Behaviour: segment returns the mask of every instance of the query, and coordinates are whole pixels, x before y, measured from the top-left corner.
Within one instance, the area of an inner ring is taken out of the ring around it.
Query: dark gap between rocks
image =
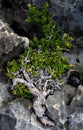
[[[67,80],[67,83],[76,88],[76,90],[81,83],[80,78],[80,73],[77,71],[71,71],[71,74],[70,72],[69,76]]]
[[[76,62],[79,63],[80,63],[80,61],[77,57]]]
[[[82,14],[83,12],[83,6],[80,6],[79,9]]]
[[[14,32],[21,36],[24,36],[30,38],[28,39],[32,39],[35,35],[38,39],[42,38],[43,34],[43,31],[41,25],[40,25],[37,23],[33,21],[28,23],[25,22],[21,23],[16,21],[12,21],[11,26],[10,24],[11,28],[15,31]]]
[[[5,8],[10,8],[11,6],[10,2],[7,0],[3,0],[2,3],[2,7]]]

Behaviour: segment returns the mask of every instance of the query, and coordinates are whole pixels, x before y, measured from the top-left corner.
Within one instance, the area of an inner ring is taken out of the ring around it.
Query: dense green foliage
[[[13,91],[13,94],[22,98],[26,98],[31,99],[34,97],[31,95],[29,88],[28,90],[24,84],[20,84],[20,83],[16,85]]]
[[[41,25],[43,33],[42,37],[39,40],[34,34],[34,38],[31,40],[30,41],[30,45],[29,49],[24,52],[25,53],[21,55],[18,60],[13,60],[10,62],[8,62],[7,69],[7,76],[11,77],[10,78],[10,79],[15,78],[17,74],[19,69],[23,68],[30,74],[34,76],[32,77],[37,77],[40,69],[44,69],[47,68],[48,72],[48,74],[50,74],[54,71],[52,78],[54,79],[59,76],[60,76],[66,71],[69,69],[69,65],[66,62],[66,60],[63,54],[63,49],[69,49],[72,47],[70,43],[70,42],[72,39],[69,35],[65,34],[62,34],[60,28],[58,27],[57,26],[56,22],[52,19],[52,15],[48,12],[48,3],[46,3],[42,8],[38,8],[29,4],[28,7],[28,15],[26,21],[29,22],[33,21]],[[20,92],[18,88],[19,87],[16,87],[14,92],[15,94],[19,92],[19,95],[23,95],[23,92],[22,94],[20,89]],[[27,96],[23,96],[21,97],[25,97]],[[20,88],[22,88],[21,85]],[[23,84],[22,86],[24,87]]]

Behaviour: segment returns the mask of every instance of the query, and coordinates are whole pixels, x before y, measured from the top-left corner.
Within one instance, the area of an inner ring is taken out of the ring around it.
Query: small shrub
[[[7,64],[7,77],[8,75],[11,79],[14,78],[15,78],[18,73],[20,69],[24,68],[27,72],[35,78],[37,77],[40,70],[43,69],[47,69],[49,76],[54,70],[53,76],[52,74],[52,79],[56,79],[55,78],[60,76],[66,71],[69,69],[69,65],[66,62],[66,60],[63,54],[63,49],[69,49],[73,46],[70,43],[72,39],[73,38],[66,34],[62,34],[60,29],[57,25],[55,21],[53,21],[52,16],[48,11],[48,3],[46,3],[41,9],[36,7],[29,4],[28,7],[28,14],[26,20],[27,22],[31,22],[33,21],[41,25],[43,32],[43,36],[39,39],[34,33],[34,37],[30,41],[30,45],[29,49],[24,52],[25,53],[21,55],[18,60],[13,60]],[[21,95],[21,97],[28,97],[25,95],[28,94],[26,95],[30,94],[28,93],[25,86],[23,85],[16,85],[18,86],[14,88],[14,94]],[[22,90],[21,88],[22,86]],[[26,94],[24,93],[26,92]]]

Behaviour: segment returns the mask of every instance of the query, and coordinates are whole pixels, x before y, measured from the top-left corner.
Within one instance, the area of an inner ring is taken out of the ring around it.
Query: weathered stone
[[[0,130],[7,130],[5,129],[10,130],[17,130],[15,128],[16,120],[12,118],[7,115],[3,114],[0,114]]]
[[[47,98],[46,103],[47,111],[48,115],[51,119],[55,121],[56,125],[57,124],[59,120],[59,116],[58,111],[60,107],[62,99],[61,101],[61,92],[59,91],[57,91],[53,94],[55,95],[51,95]]]
[[[73,99],[70,106],[71,111],[73,112],[70,116],[70,121],[69,130],[82,130],[83,128],[83,86],[81,85],[80,85],[76,93],[76,95]]]
[[[61,0],[56,1],[58,0],[50,0],[51,6],[52,4],[52,9],[51,9],[52,11],[55,15],[55,19],[57,22],[61,22],[59,24],[64,31],[69,33],[70,31],[75,37],[79,37],[83,35],[83,1],[81,0],[68,0],[70,1],[66,0],[63,1]]]
[[[77,113],[76,113],[72,114],[72,115],[69,126],[69,130],[83,130],[83,113],[78,113],[80,114]]]
[[[9,23],[13,21],[14,20],[20,21],[21,23],[25,21],[28,11],[27,8],[27,4],[29,3],[33,5],[38,5],[42,6],[40,5],[48,0],[18,0],[20,1],[16,0],[12,1],[14,0],[2,0],[2,8],[4,15],[5,20],[9,21],[7,22]]]
[[[16,57],[24,51],[24,49],[27,49],[29,45],[29,41],[28,38],[22,37],[21,37],[16,34],[9,28],[8,24],[3,22],[3,21],[0,20],[0,58],[1,64],[0,65],[2,65],[7,62],[7,61],[13,59],[11,58]]]
[[[57,124],[57,129],[60,130],[60,129],[63,130],[65,128],[67,130],[65,124],[68,120],[67,118],[68,118],[71,113],[70,107],[69,107],[73,98],[75,94],[75,88],[74,88],[69,85],[65,84],[62,89],[62,91],[56,91],[54,94],[54,95],[48,97],[46,103],[48,116],[49,116],[51,120],[55,121],[56,126]],[[67,127],[68,129],[68,126]]]
[[[83,48],[83,36],[79,37],[76,41],[76,46],[78,46],[78,48]]]
[[[35,115],[34,114],[33,112],[32,114],[32,106],[30,101],[28,100],[17,99],[17,100],[10,102],[6,107],[1,109],[0,112],[2,114],[9,115],[7,116],[14,118],[12,119],[16,119],[15,129],[18,130],[35,130],[33,129],[38,130],[53,130],[50,126],[50,128],[43,127],[43,125],[41,125],[41,123],[37,120]],[[3,119],[4,121],[6,120],[4,119]]]
[[[66,109],[65,111],[65,115],[67,111],[68,117],[68,118],[64,125],[63,124],[63,129],[65,128],[67,130],[82,130],[83,128],[83,117],[82,119],[83,111],[83,86],[80,85],[77,90],[76,92],[75,88],[72,87],[66,84],[63,88],[64,96],[60,96],[63,95],[59,93],[61,92],[55,92],[57,93],[52,96],[49,96],[46,103],[47,103],[48,109],[51,113],[53,112],[54,114],[54,110],[53,110],[54,108],[56,112],[56,109],[58,114],[56,116],[57,119],[59,119],[58,122],[58,124],[60,120],[61,121],[60,117],[58,115],[60,111],[60,106],[62,108],[61,106],[61,102],[64,100]],[[53,118],[55,115],[55,114],[53,115],[51,114]],[[59,123],[58,127],[61,125]],[[62,112],[63,110],[61,108],[61,110]],[[59,118],[57,118],[58,116]],[[53,105],[54,104],[56,105]]]
[[[13,99],[13,95],[8,92],[8,91],[11,86],[11,84],[10,84],[6,82],[7,83],[0,82],[0,107],[4,107],[2,106],[8,103],[7,102],[11,101]]]
[[[79,113],[83,113],[83,86],[81,85],[80,85],[77,90],[75,95],[72,101],[70,106],[72,110],[73,108],[73,111]]]
[[[64,54],[66,58],[68,63],[73,64],[73,68],[74,66],[76,71],[76,69],[79,70],[81,73],[83,70],[83,39],[82,41],[83,37],[79,37],[76,41],[74,45],[76,46],[72,49],[70,49],[72,50],[68,52],[64,52]]]

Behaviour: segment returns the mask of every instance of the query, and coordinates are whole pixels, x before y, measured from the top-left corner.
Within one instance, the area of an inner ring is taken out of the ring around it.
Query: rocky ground
[[[7,61],[18,55],[23,52],[23,50],[29,47],[29,39],[25,37],[22,37],[15,33],[10,26],[12,25],[13,21],[17,20],[17,23],[21,21],[25,18],[26,14],[26,10],[21,10],[23,9],[19,7],[18,6],[19,2],[24,9],[23,2],[25,3],[30,2],[34,4],[39,4],[45,1],[42,0],[38,1],[39,0],[32,1],[24,0],[18,1],[16,0],[12,2],[12,0],[0,0],[0,62],[1,60],[0,67],[0,130],[53,130],[83,130],[83,77],[83,26],[83,2],[82,0],[70,1],[65,0],[64,2],[53,0],[49,1],[51,5],[51,9],[50,10],[55,14],[54,17],[57,21],[58,25],[60,25],[64,31],[71,33],[75,38],[75,42],[76,48],[75,48],[68,52],[65,52],[64,55],[66,56],[67,62],[71,63],[75,66],[73,66],[73,72],[71,69],[68,73],[64,78],[65,83],[63,84],[61,89],[59,90],[54,91],[53,95],[48,96],[45,103],[47,108],[46,113],[49,119],[54,122],[55,126],[43,126],[39,120],[37,118],[33,110],[33,104],[30,100],[26,99],[23,99],[15,97],[11,94],[9,90],[10,90],[12,86],[12,82],[6,77],[4,73],[5,73],[4,66],[5,66]],[[72,73],[73,73],[74,79],[74,81],[72,77]],[[61,19],[63,19],[61,24]],[[69,82],[70,80],[71,78],[71,82]]]

